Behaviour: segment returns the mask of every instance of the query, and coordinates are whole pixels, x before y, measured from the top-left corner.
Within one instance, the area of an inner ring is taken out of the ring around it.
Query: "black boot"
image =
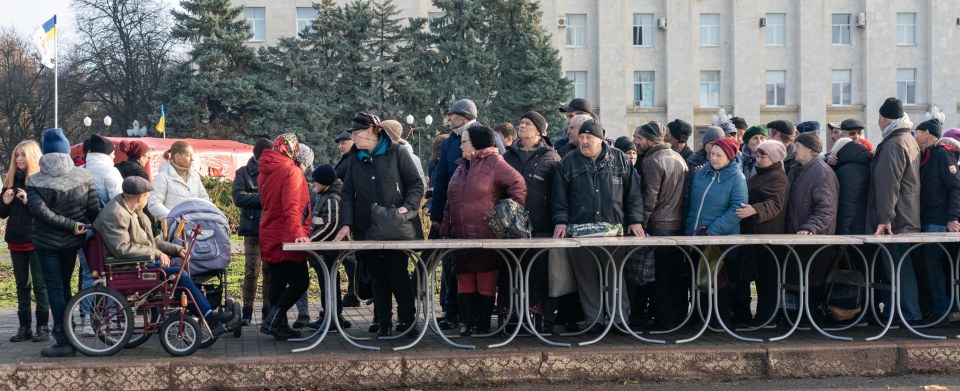
[[[463,337],[468,337],[472,335],[474,331],[475,318],[476,314],[474,310],[477,295],[474,293],[463,293],[458,295],[458,303],[462,325],[460,328],[459,335]]]
[[[481,334],[490,333],[491,329],[491,319],[495,304],[495,297],[493,296],[478,295],[476,305],[477,318],[476,329],[476,333]]]
[[[284,313],[284,315],[280,315],[275,319],[271,328],[271,332],[276,340],[286,340],[292,338],[298,338],[301,336],[301,332],[290,327],[290,326],[286,317]]]
[[[389,323],[380,323],[378,326],[377,333],[377,337],[387,337],[392,335],[392,329],[391,331],[392,326],[391,323],[387,322]]]
[[[264,305],[264,306],[261,310],[261,321],[266,321],[268,315],[272,308],[272,306]]]
[[[58,339],[54,345],[41,349],[41,356],[46,357],[73,357],[76,355],[75,350],[66,339]],[[55,326],[55,335],[64,335],[63,332],[62,326]]]
[[[20,342],[28,340],[32,338],[31,326],[32,320],[31,313],[28,309],[28,311],[17,311],[19,322],[19,326],[17,334],[16,334],[10,338],[10,342]]]
[[[253,308],[251,307],[243,307],[242,310],[241,325],[244,326],[248,325],[251,323],[252,319]]]
[[[50,311],[42,311],[44,312],[36,311],[36,331],[33,337],[32,342],[41,342],[49,340],[50,336],[50,332],[48,324]]]
[[[259,330],[262,334],[273,335],[271,331],[272,327],[271,328],[272,324],[277,317],[279,312],[277,308],[270,308],[264,314]]]

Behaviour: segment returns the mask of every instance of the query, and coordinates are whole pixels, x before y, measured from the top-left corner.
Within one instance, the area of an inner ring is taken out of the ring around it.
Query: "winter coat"
[[[341,195],[343,188],[343,182],[339,179],[337,179],[319,195],[317,201],[312,209],[311,233],[310,237],[311,241],[329,241],[333,239],[339,226]]]
[[[449,196],[440,233],[443,238],[470,239],[493,239],[497,238],[489,224],[490,219],[494,213],[494,206],[500,199],[509,198],[523,205],[527,196],[527,189],[523,177],[504,160],[495,147],[489,147],[475,152],[471,162],[460,158],[458,167],[449,185]],[[495,251],[489,250],[455,251],[452,258],[454,274],[496,271],[501,262]]]
[[[374,203],[387,208],[405,207],[409,212],[418,210],[425,189],[412,162],[399,146],[382,137],[381,141],[385,146],[382,152],[374,151],[370,157],[365,152],[362,157],[360,152],[355,146],[351,155],[350,167],[344,185],[340,215],[340,226],[350,226],[354,240],[364,240],[371,225],[371,208]]]
[[[756,158],[749,148],[747,144],[743,144],[740,149],[742,163],[743,169],[743,173],[748,183],[753,176],[756,175],[757,170],[756,163]]]
[[[347,152],[345,155],[341,156],[334,166],[335,166],[335,171],[339,180],[344,180],[348,171],[349,167],[349,163],[351,159],[352,152]]]
[[[849,142],[836,153],[837,162],[833,167],[839,186],[836,228],[836,235],[851,235],[872,233],[875,231],[866,229],[866,212],[868,192],[870,184],[870,165],[874,155],[861,143]]]
[[[919,147],[912,135],[909,124],[905,123],[892,130],[876,147],[874,157],[871,163],[871,180],[867,206],[867,221],[866,230],[873,233],[880,224],[891,224],[893,233],[911,233],[920,232],[920,176],[919,172],[920,158]]]
[[[298,238],[310,236],[309,202],[310,198],[308,187],[302,171],[294,160],[271,149],[264,150],[258,162],[260,172],[257,181],[263,207],[259,230],[259,241],[262,261],[271,264],[286,261],[301,262],[307,260],[304,252],[287,252],[282,249],[283,243],[293,242]]]
[[[693,176],[698,173],[699,169],[706,165],[709,161],[705,150],[706,149],[702,148],[692,153],[686,160],[688,167],[688,171],[689,175]]]
[[[519,172],[524,178],[527,190],[525,206],[529,212],[532,227],[535,232],[553,232],[554,225],[552,224],[550,208],[551,198],[551,182],[556,168],[560,161],[560,157],[545,139],[541,139],[541,143],[533,150],[526,161],[522,161],[521,147],[519,142],[514,143],[503,156],[505,161],[515,170]]]
[[[93,178],[87,169],[74,166],[73,161],[67,153],[47,153],[40,158],[40,172],[31,176],[27,188],[29,210],[34,219],[33,232],[33,243],[36,250],[77,250],[84,244],[85,235],[74,235],[77,222],[94,221],[100,209],[100,200],[95,187]]]
[[[578,150],[578,146],[572,143],[571,144],[568,139],[561,147],[557,148],[558,155],[562,158],[569,154],[569,153],[574,152]]]
[[[419,176],[426,186],[426,178],[424,173],[421,159],[415,154],[413,149],[411,145],[407,142],[402,140],[399,145],[403,150],[407,152],[413,163],[417,171]]]
[[[122,193],[122,186],[123,178],[120,173],[114,165],[113,159],[108,155],[101,153],[91,153],[87,153],[85,168],[89,171],[93,178],[95,186],[102,202],[105,204],[118,195]]]
[[[787,206],[786,233],[795,233],[804,230],[816,235],[831,235],[835,233],[839,187],[838,180],[832,169],[823,161],[815,157],[806,164],[797,164],[788,175],[790,182],[790,194]]]
[[[0,218],[7,219],[4,239],[7,243],[14,244],[28,244],[33,242],[33,218],[30,213],[28,205],[22,202],[16,196],[17,190],[22,189],[26,190],[26,173],[16,169],[13,185],[10,189],[14,189],[14,197],[9,206],[0,202]],[[0,196],[9,189],[5,187],[0,192]]]
[[[116,169],[120,172],[121,177],[125,179],[131,176],[138,176],[148,180],[150,180],[149,176],[147,172],[143,166],[138,162],[134,160],[127,160],[119,163],[115,165]]]
[[[150,194],[148,209],[151,215],[158,219],[166,217],[172,209],[185,200],[193,198],[199,198],[210,201],[209,197],[200,179],[199,174],[192,169],[189,169],[188,180],[184,181],[176,171],[169,161],[160,165],[157,175],[153,182],[154,190]]]
[[[790,171],[794,167],[798,164],[795,157],[796,151],[796,142],[792,142],[788,145],[786,145],[786,150],[787,154],[782,162],[784,167],[785,172],[789,175]]]
[[[765,168],[757,166],[755,175],[747,182],[749,204],[758,212],[754,215],[741,220],[741,234],[785,234],[785,221],[788,198],[790,191],[790,183],[783,169],[782,162],[777,162]]]
[[[930,224],[946,226],[948,222],[957,221],[960,216],[960,178],[957,173],[957,151],[952,147],[938,142],[932,146],[925,149],[922,154],[920,166],[921,194],[921,224]]]
[[[476,120],[472,120],[461,127],[451,131],[448,138],[443,143],[439,153],[439,157],[430,182],[432,184],[433,192],[431,204],[431,215],[430,217],[432,221],[443,221],[445,205],[447,201],[447,194],[449,182],[458,167],[457,161],[463,156],[460,148],[462,137],[462,133],[471,126],[480,124]],[[495,137],[496,146],[501,154],[506,151],[498,133]]]
[[[121,194],[109,201],[93,223],[94,227],[100,235],[105,249],[110,256],[118,258],[152,257],[156,261],[164,254],[174,257],[179,256],[180,246],[174,244],[153,236],[150,218],[142,211],[134,213],[128,209]]]
[[[702,228],[706,228],[706,233],[710,235],[731,235],[740,233],[740,220],[735,211],[748,201],[748,193],[739,158],[735,157],[729,164],[719,170],[715,170],[709,161],[694,175],[685,205],[688,205],[684,233],[693,234]]]
[[[683,212],[684,186],[688,168],[681,156],[670,148],[670,144],[662,143],[652,147],[644,154],[640,169],[641,186],[643,190],[644,210],[646,218],[645,227],[650,230],[667,231],[679,231],[683,229]]]
[[[687,160],[694,152],[690,149],[689,145],[684,145],[684,147],[678,152],[684,160]]]
[[[561,159],[553,178],[551,206],[554,224],[580,224],[602,222],[627,226],[644,223],[643,195],[639,180],[628,158],[620,151],[603,143],[600,155],[593,161],[578,151],[569,154]]]
[[[251,157],[245,166],[241,167],[236,171],[234,182],[232,186],[232,198],[234,203],[240,210],[240,219],[238,231],[238,236],[257,236],[259,232],[260,220],[262,211],[261,198],[257,182],[259,174],[259,165],[258,161],[255,157]]]

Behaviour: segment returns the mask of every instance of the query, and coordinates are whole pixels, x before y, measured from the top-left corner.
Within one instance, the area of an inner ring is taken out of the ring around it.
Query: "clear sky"
[[[74,20],[73,13],[70,7],[70,0],[0,0],[4,10],[0,19],[0,26],[4,29],[14,28],[21,34],[28,37],[45,22],[56,14],[58,18],[58,28],[61,40],[69,38],[74,27]]]

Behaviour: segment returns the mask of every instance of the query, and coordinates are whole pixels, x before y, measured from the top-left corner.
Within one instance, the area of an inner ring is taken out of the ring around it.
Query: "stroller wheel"
[[[127,307],[127,300],[115,290],[100,286],[96,286],[82,291],[72,298],[67,306],[65,323],[69,322],[66,326],[64,331],[68,340],[75,349],[88,356],[108,356],[116,353],[126,345],[133,332],[133,322],[131,309]]]
[[[159,330],[161,344],[165,351],[174,356],[189,356],[199,349],[201,337],[201,329],[198,323],[189,316],[185,316],[181,319],[180,315],[175,313],[168,317]]]

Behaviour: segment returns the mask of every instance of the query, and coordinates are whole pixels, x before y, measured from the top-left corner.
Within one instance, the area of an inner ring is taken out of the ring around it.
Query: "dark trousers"
[[[54,327],[52,333],[55,339],[62,342],[66,340],[64,329],[65,325],[63,317],[66,305],[72,297],[70,283],[74,270],[77,265],[77,248],[58,250],[35,250],[43,272],[44,280],[47,290],[50,308],[52,312]]]
[[[680,321],[682,316],[686,316],[687,304],[686,290],[690,283],[682,279],[683,271],[687,264],[686,260],[680,250],[672,246],[668,247],[656,247],[655,252],[655,281],[652,285],[650,296],[651,309],[658,323],[664,326],[673,325]],[[680,230],[651,230],[646,231],[650,236],[674,236],[682,234]]]
[[[280,309],[277,315],[280,320],[282,325],[287,323],[287,312],[307,290],[309,285],[309,275],[306,262],[283,261],[278,263],[269,264],[271,276],[269,296],[273,299],[273,304],[275,308]]]
[[[47,325],[49,318],[49,304],[45,282],[38,257],[35,251],[10,251],[16,285],[16,291],[18,307],[18,311],[28,321],[31,314],[31,290],[37,302],[36,308],[37,325]],[[30,326],[29,322],[20,326]]]
[[[441,259],[441,269],[442,291],[446,294],[442,303],[445,307],[446,314],[459,314],[458,297],[457,299],[458,289],[458,282],[456,276],[452,271],[452,261],[449,254]]]
[[[261,274],[264,278],[260,287],[263,305],[265,308],[270,306],[269,294],[270,280],[270,270],[268,265],[261,262],[259,240],[258,236],[246,236],[244,239],[244,249],[245,265],[242,286],[242,306],[245,308],[253,308],[257,289],[257,280]]]
[[[392,317],[392,302],[391,297],[396,300],[398,320],[402,322],[413,322],[415,317],[414,290],[408,270],[408,258],[405,252],[399,251],[361,251],[356,253],[358,258],[363,260],[372,279],[372,285],[374,298],[375,314],[377,321],[382,324],[390,324]]]

